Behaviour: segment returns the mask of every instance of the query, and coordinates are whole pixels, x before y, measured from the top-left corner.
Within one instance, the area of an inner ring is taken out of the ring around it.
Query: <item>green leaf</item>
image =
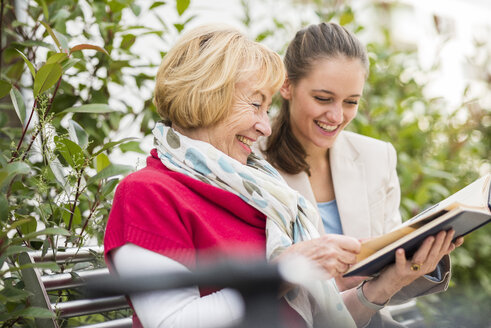
[[[37,40],[25,40],[27,41],[17,42],[13,44],[16,45],[20,45],[24,47],[42,47],[47,48],[52,51],[54,51],[56,52],[57,50],[52,44],[45,42]]]
[[[71,54],[76,51],[87,50],[95,50],[99,52],[101,52],[109,56],[109,53],[103,48],[98,46],[87,44],[80,44],[71,48],[69,53]]]
[[[86,131],[76,122],[72,120],[69,120],[69,125],[68,130],[70,139],[74,142],[76,143],[83,148],[85,148],[88,144],[88,135]]]
[[[74,211],[73,214],[72,220],[71,227],[76,227],[80,225],[82,221],[82,218],[80,210],[78,206],[76,206]],[[62,218],[68,228],[70,221],[72,204],[65,204],[65,208],[62,212]]]
[[[140,142],[134,141],[133,141],[123,144],[119,147],[123,153],[126,152],[131,151],[143,154],[145,154],[145,153],[140,147]]]
[[[133,34],[127,34],[123,36],[120,46],[120,48],[128,50],[135,42],[136,40],[136,36]]]
[[[100,180],[108,178],[119,175],[124,175],[130,172],[134,169],[132,166],[117,164],[111,164],[99,172],[95,175],[91,177],[87,180],[87,185],[91,184]]]
[[[9,206],[8,201],[5,194],[1,193],[3,194],[0,194],[0,222],[7,222],[9,210]]]
[[[79,11],[81,11],[80,7],[79,7],[74,10],[70,11],[68,10],[69,6],[66,6],[63,8],[58,7],[56,11],[50,21],[52,24],[53,22],[55,27],[61,30],[65,30],[66,32],[66,22],[71,20],[76,17]],[[53,0],[49,0],[50,2]],[[61,39],[60,42],[61,44]]]
[[[71,233],[67,230],[62,228],[58,228],[50,227],[52,228],[47,228],[42,230],[31,233],[24,236],[25,239],[30,239],[38,236],[45,235],[60,235],[69,236],[70,234]]]
[[[129,6],[131,6],[131,9],[135,16],[139,16],[141,12],[141,7],[138,5],[134,3],[133,3]]]
[[[161,1],[157,1],[153,2],[151,6],[150,5],[149,10],[151,10],[155,8],[166,4],[165,2]]]
[[[107,155],[103,153],[101,153],[97,155],[95,159],[95,164],[97,172],[99,172],[111,164],[109,159]]]
[[[60,269],[57,263],[55,262],[38,262],[36,263],[30,263],[16,267],[12,267],[7,271],[19,271],[23,269],[30,268],[37,268],[50,270],[54,271],[58,271]]]
[[[341,15],[340,19],[339,24],[343,26],[344,25],[351,23],[354,19],[354,15],[352,11],[350,10],[348,10]]]
[[[35,97],[44,92],[54,85],[62,75],[62,69],[59,64],[55,63],[56,64],[46,64],[40,68],[35,77],[33,91]]]
[[[12,103],[17,114],[22,124],[23,125],[24,125],[26,117],[26,109],[24,101],[20,91],[16,88],[15,87],[10,90],[10,95]]]
[[[190,4],[190,0],[177,0],[176,3],[176,8],[179,15],[180,16],[187,10]]]
[[[423,167],[423,173],[427,176],[436,178],[444,180],[450,180],[455,176],[451,173],[448,173],[448,172],[430,167],[425,167],[427,166]]]
[[[10,245],[7,249],[2,255],[3,256],[10,256],[22,253],[22,252],[26,252],[31,251],[31,248],[29,248],[24,246]]]
[[[62,138],[55,136],[54,139],[58,151],[69,165],[73,168],[77,170],[83,166],[85,162],[85,156],[82,149],[79,145],[68,139]]]
[[[46,64],[49,64],[60,63],[67,59],[68,57],[66,53],[56,53],[52,55],[47,59]]]
[[[13,287],[9,285],[6,285],[5,288],[0,291],[0,293],[3,297],[5,299],[9,302],[18,302],[26,299],[30,295],[29,292]]]
[[[118,141],[111,142],[103,144],[105,145],[95,153],[94,152],[93,156],[96,156],[104,151],[112,148],[119,144],[121,144],[135,139],[137,138],[131,137],[127,137],[129,138],[124,138]]]
[[[17,175],[24,175],[29,173],[30,169],[29,165],[24,162],[12,162],[14,163],[10,163],[5,167],[1,169],[0,168],[0,172],[5,172],[8,174],[2,173],[0,176],[0,188],[7,184],[8,183]]]
[[[20,311],[16,314],[20,317],[33,318],[45,318],[43,319],[55,317],[55,314],[51,311],[47,309],[39,307],[30,306],[30,307],[24,309]]]
[[[19,80],[24,72],[24,64],[22,61],[18,61],[8,67],[7,68],[6,77],[14,81]]]
[[[60,43],[61,48],[63,52],[67,52],[68,54],[69,50],[68,41],[67,37],[63,34],[55,30],[53,30],[54,33],[58,39]]]
[[[1,169],[0,172],[0,187],[3,183],[2,182],[7,178],[9,173],[8,173],[7,169]]]
[[[179,33],[184,29],[184,25],[179,23],[174,23],[176,24],[173,24],[176,29]]]
[[[49,25],[45,22],[43,21],[39,22],[45,27],[47,31],[54,41],[60,51],[62,51],[62,48],[60,42]]]
[[[32,218],[27,222],[23,224],[19,227],[22,233],[22,234],[27,235],[36,231],[37,226],[37,222],[35,218]]]
[[[24,54],[23,52],[17,49],[15,49],[21,56],[22,57],[24,61],[27,65],[30,71],[33,78],[35,77],[36,73],[35,69],[33,65]]]
[[[76,107],[71,107],[64,110],[59,113],[100,113],[98,114],[105,113],[114,112],[115,110],[110,108],[108,104],[85,104],[87,105],[83,105]]]
[[[43,13],[45,20],[49,21],[49,11],[46,3],[45,0],[36,0],[37,3],[42,7]]]
[[[7,228],[0,230],[0,237],[3,238],[9,232],[14,230],[19,226],[30,220],[31,219],[19,219],[11,223]]]
[[[0,80],[0,98],[2,98],[9,94],[10,91],[12,86],[11,85],[8,81],[2,80]]]
[[[101,191],[102,198],[103,197],[105,197],[109,195],[114,189],[117,185],[119,181],[119,179],[112,179],[108,181],[107,181],[106,185],[105,183]]]
[[[63,169],[63,166],[58,159],[59,158],[55,158],[54,160],[49,161],[49,166],[56,180],[61,186],[61,187],[65,188],[67,184],[67,182],[65,178],[65,173]]]
[[[62,66],[62,70],[65,71],[74,66],[80,62],[81,62],[81,60],[76,58],[69,58]]]

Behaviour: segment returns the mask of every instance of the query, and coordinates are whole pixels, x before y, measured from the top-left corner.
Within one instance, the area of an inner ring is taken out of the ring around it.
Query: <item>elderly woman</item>
[[[251,153],[251,146],[260,136],[268,136],[271,132],[267,114],[273,95],[283,83],[285,72],[279,56],[258,43],[250,41],[234,29],[220,26],[202,26],[186,33],[164,58],[157,74],[154,102],[163,121],[153,129],[156,146],[147,160],[147,166],[123,179],[117,189],[107,226],[104,242],[107,265],[119,275],[128,276],[135,272],[184,272],[192,270],[212,252],[216,256],[258,256],[279,261],[291,254],[300,254],[314,261],[331,277],[337,277],[353,263],[361,245],[355,238],[344,236],[320,237],[316,227],[320,219],[315,208],[298,193],[289,188],[274,168]],[[243,306],[232,290],[224,289],[211,293],[197,287],[176,291],[157,291],[129,296],[135,312],[134,326],[157,327],[217,327],[234,325],[243,318]],[[309,291],[314,293],[315,301],[305,288],[293,287],[286,295],[289,325],[292,319],[312,327],[320,312],[329,320],[327,326],[352,327],[365,324],[376,311],[353,288],[340,296],[332,279],[315,281]],[[377,278],[366,283],[365,294],[372,302],[383,304],[402,287],[420,276],[418,272],[410,271],[404,255],[399,254],[396,263]],[[450,248],[450,242],[446,239],[437,245],[427,242],[418,252],[419,256],[438,256],[442,249]]]

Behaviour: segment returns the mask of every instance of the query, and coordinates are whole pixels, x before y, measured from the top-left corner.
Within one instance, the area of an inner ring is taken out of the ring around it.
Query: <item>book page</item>
[[[357,256],[357,262],[362,260],[391,243],[399,239],[417,229],[412,226],[407,226],[389,233],[369,240],[362,243],[360,252]]]
[[[491,175],[489,174],[478,179],[464,188],[458,191],[452,195],[445,199],[439,203],[439,207],[446,208],[454,203],[458,203],[465,206],[473,208],[480,208],[487,207],[487,202]]]
[[[413,222],[407,222],[390,232],[381,236],[362,242],[361,249],[360,253],[357,256],[357,262],[358,262],[369,256],[377,251],[394,242],[398,240],[428,223],[436,218],[441,216],[447,213],[447,210],[441,210],[437,212],[430,215],[430,212],[428,212],[428,216],[423,216],[417,220]]]
[[[398,227],[396,227],[393,231],[397,230],[403,227],[411,225],[416,222],[425,220],[427,223],[429,218],[433,219],[443,214],[435,215],[443,210],[447,212],[457,207],[463,206],[474,209],[480,209],[485,211],[489,211],[488,204],[489,190],[491,182],[491,174],[488,174],[476,180],[472,183],[443,200],[430,207],[408,220]]]

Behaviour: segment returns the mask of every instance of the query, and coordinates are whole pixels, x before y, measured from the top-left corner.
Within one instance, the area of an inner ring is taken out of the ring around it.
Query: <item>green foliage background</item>
[[[153,44],[163,57],[175,38],[196,17],[189,9],[191,0],[175,0],[167,3],[123,0],[46,0],[28,1],[26,9],[15,12],[15,1],[1,0],[0,133],[0,225],[0,325],[7,327],[34,326],[33,318],[50,317],[46,311],[28,306],[16,255],[27,248],[55,254],[67,247],[101,244],[104,228],[115,187],[122,176],[135,167],[113,163],[111,153],[142,152],[139,139],[115,139],[123,119],[141,122],[140,135],[147,136],[158,117],[151,102],[154,75],[160,60],[153,61],[138,55],[143,44]],[[354,131],[392,142],[398,152],[398,169],[402,192],[401,213],[407,218],[456,191],[490,169],[491,121],[490,108],[481,108],[478,101],[464,96],[465,101],[456,111],[448,113],[444,99],[426,99],[423,86],[407,73],[407,62],[419,71],[415,50],[399,49],[388,27],[378,25],[382,40],[366,42],[370,57],[370,72],[359,114],[350,127]],[[464,245],[453,253],[453,279],[447,292],[418,299],[429,327],[482,327],[490,324],[485,310],[491,308],[491,225],[468,236]],[[279,17],[271,17],[271,22],[257,21],[249,1],[242,0],[244,29],[259,41],[271,44],[281,54],[298,27]],[[357,23],[358,12],[345,2],[314,0],[292,3],[292,6],[311,6],[319,21],[336,21],[356,33],[363,33],[365,27]],[[365,6],[385,17],[390,16],[394,6],[385,2],[367,1]],[[69,264],[48,263],[45,268],[54,272],[86,269]],[[63,326],[95,322],[104,318],[93,316],[61,322]],[[130,104],[124,94],[129,91],[138,96],[135,104]],[[489,54],[481,69],[491,76]],[[168,7],[169,18],[162,15],[164,6]],[[149,16],[158,25],[149,26]],[[257,26],[267,26],[258,31]]]

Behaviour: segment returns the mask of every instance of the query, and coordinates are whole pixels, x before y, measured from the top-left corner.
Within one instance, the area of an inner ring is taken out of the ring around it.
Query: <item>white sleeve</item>
[[[224,289],[209,295],[201,297],[197,286],[189,288],[169,291],[156,291],[129,295],[134,309],[142,325],[147,328],[160,327],[178,327],[182,328],[189,327],[197,328],[214,327],[223,327],[237,325],[244,315],[245,310],[242,298],[237,291],[230,289]],[[167,257],[132,244],[126,244],[110,253],[111,260],[118,274],[123,277],[144,273],[157,273],[162,274],[180,272],[190,272],[185,266]]]

